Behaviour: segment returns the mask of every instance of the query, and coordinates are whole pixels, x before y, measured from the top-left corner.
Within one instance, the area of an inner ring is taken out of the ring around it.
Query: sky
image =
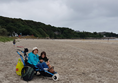
[[[95,32],[113,32],[118,34],[118,0],[0,0],[0,16],[3,16],[13,18],[20,18],[26,20],[33,20],[39,22],[46,23],[44,24],[49,24],[53,26],[60,27],[65,27],[70,28],[74,30],[82,31]]]

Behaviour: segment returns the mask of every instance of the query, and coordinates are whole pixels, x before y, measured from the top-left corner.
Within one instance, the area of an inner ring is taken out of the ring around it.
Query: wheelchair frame
[[[26,58],[28,57],[26,53],[27,51],[28,53],[28,49],[26,48],[24,48],[24,51],[23,51],[19,49],[18,48],[16,52],[19,54],[25,68],[26,65],[27,66],[25,63]],[[56,71],[55,74],[48,72],[50,71],[43,70],[44,72],[52,76],[52,79],[55,81],[57,81],[59,77],[59,75]],[[39,70],[39,72],[43,71],[36,66],[35,67],[34,65],[35,69],[34,71],[38,72]],[[23,56],[18,52],[20,51],[24,54],[25,58],[25,59],[24,61]]]

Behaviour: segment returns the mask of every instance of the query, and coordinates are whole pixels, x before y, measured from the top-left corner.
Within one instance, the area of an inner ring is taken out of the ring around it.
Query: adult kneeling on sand
[[[42,70],[48,70],[49,68],[45,62],[40,63],[39,57],[37,53],[38,53],[38,48],[36,47],[34,47],[31,53],[28,54],[28,61],[27,61],[29,65],[31,65],[36,66]]]

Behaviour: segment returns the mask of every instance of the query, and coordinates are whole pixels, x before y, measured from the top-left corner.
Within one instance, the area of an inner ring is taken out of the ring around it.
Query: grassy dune
[[[11,41],[15,38],[11,37],[0,36],[0,42],[6,42]]]

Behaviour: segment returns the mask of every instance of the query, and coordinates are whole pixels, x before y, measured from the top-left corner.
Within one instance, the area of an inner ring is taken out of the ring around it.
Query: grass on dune
[[[0,36],[0,42],[4,42],[13,41],[14,39],[15,38],[3,36]]]

